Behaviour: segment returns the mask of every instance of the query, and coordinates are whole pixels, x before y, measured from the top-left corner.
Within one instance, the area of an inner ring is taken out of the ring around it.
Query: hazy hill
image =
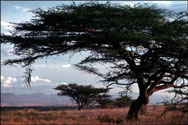
[[[32,94],[21,94],[19,95],[11,93],[1,93],[1,106],[35,106],[33,105],[38,106],[54,106],[52,105],[59,106],[65,106],[72,105],[72,101],[67,97],[61,96],[61,97],[57,95],[53,94],[48,95],[40,93]]]
[[[23,94],[5,93],[1,93],[1,106],[68,106],[73,105],[72,101],[68,97],[64,96],[59,96],[55,94],[49,94],[49,95],[41,93],[29,94]],[[150,103],[148,104],[155,104],[159,103],[163,101],[164,97],[163,97],[159,95],[152,95],[150,98]],[[136,99],[138,95],[137,93],[132,93],[131,95],[133,99]],[[112,98],[117,98],[119,96],[117,93],[113,95]]]

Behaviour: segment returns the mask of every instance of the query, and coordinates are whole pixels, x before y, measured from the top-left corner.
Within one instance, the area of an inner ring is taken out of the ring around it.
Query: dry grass
[[[162,112],[163,112],[164,108],[163,106],[148,106],[146,112],[144,112],[138,121],[127,121],[125,118],[128,111],[128,108],[105,109],[85,109],[80,111],[74,110],[69,110],[61,111],[63,110],[55,111],[40,111],[32,109],[4,111],[1,112],[1,124],[30,124],[34,125],[41,124],[51,124],[55,125],[60,124],[65,125],[69,124],[78,125],[83,125],[81,124],[90,125],[104,124],[117,125],[117,124],[124,125],[137,125],[141,124],[146,125],[157,124],[161,125],[162,124],[166,124],[170,125],[177,124],[188,125],[188,115],[173,111],[174,112],[169,112],[163,116],[161,116]]]

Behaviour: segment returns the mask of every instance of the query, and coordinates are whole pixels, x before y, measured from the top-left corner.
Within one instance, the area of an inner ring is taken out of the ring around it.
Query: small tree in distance
[[[60,90],[60,94],[59,92],[58,95],[63,96],[67,96],[71,98],[75,101],[78,106],[78,110],[80,110],[85,106],[87,106],[93,103],[95,103],[98,98],[100,98],[105,95],[108,91],[108,89],[102,88],[94,88],[93,86],[89,85],[84,85],[86,86],[82,85],[73,84],[70,84],[66,85],[60,85],[55,88],[55,90]]]
[[[112,97],[109,95],[104,95],[104,96],[98,99],[97,102],[98,103],[100,108],[112,108],[114,103],[114,100],[110,98]]]
[[[130,105],[132,101],[131,97],[126,95],[120,95],[120,97],[115,99],[114,104],[114,106],[121,108],[128,106],[130,106]]]

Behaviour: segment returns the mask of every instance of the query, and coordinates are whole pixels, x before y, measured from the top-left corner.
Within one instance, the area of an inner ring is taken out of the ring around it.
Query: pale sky
[[[25,93],[47,93],[45,94],[57,93],[57,91],[53,90],[58,84],[72,83],[85,84],[91,84],[97,87],[103,87],[103,83],[99,83],[100,78],[96,76],[82,72],[76,69],[73,65],[80,61],[83,57],[87,55],[87,53],[78,53],[70,58],[70,54],[63,56],[56,57],[52,57],[37,61],[33,66],[34,70],[32,74],[32,80],[33,84],[29,88],[24,81],[22,76],[24,75],[24,69],[19,66],[16,67],[12,66],[5,66],[1,65],[1,92],[22,94]],[[10,1],[1,1],[1,32],[7,34],[12,30],[12,25],[8,22],[12,22],[16,23],[28,21],[32,18],[33,14],[28,11],[38,8],[46,9],[52,7],[63,4],[70,4],[73,2],[65,1],[67,2],[59,1],[35,1],[31,2],[23,1],[18,2]],[[159,7],[171,10],[178,12],[179,11],[186,11],[187,3],[186,1],[140,1],[142,2],[136,1],[132,2],[126,1],[119,2],[115,1],[110,3],[122,4],[126,4],[133,5],[136,3],[142,3],[155,4]],[[1,44],[1,64],[5,60],[9,58],[15,58],[15,56],[10,53],[13,49],[13,45]],[[118,93],[121,89],[115,86],[111,93]],[[137,93],[138,91],[137,86],[135,85],[131,88],[133,88],[133,92]],[[167,95],[167,93],[161,92],[156,93],[162,95]],[[98,65],[102,68],[104,66]],[[79,1],[75,3],[80,3]]]

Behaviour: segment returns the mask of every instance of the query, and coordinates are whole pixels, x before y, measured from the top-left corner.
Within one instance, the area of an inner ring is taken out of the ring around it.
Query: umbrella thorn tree
[[[59,6],[46,10],[38,9],[32,12],[36,15],[31,21],[23,23],[16,23],[11,35],[8,36],[3,34],[1,36],[1,43],[10,43],[14,44],[14,54],[22,57],[17,59],[7,60],[4,64],[19,64],[26,68],[27,81],[30,83],[31,71],[31,65],[38,59],[55,55],[62,55],[70,52],[75,53],[85,51],[87,51],[91,53],[79,63],[75,66],[81,70],[98,75],[103,78],[103,82],[109,85],[115,84],[119,85],[130,86],[133,84],[137,84],[139,89],[139,95],[137,99],[132,102],[127,117],[130,119],[138,119],[139,114],[141,107],[148,104],[150,96],[157,91],[169,88],[184,88],[188,86],[188,35],[188,21],[186,20],[187,12],[175,13],[154,6],[144,5],[136,5],[133,7],[126,5],[101,4],[97,3],[83,3],[85,4],[75,5],[76,4]],[[110,69],[102,73],[93,65],[94,63],[111,64]]]
[[[105,95],[108,91],[108,89],[104,88],[96,88],[91,85],[81,85],[73,84],[70,84],[66,85],[60,85],[55,88],[55,90],[60,90],[60,93],[59,91],[58,95],[63,96],[67,96],[71,98],[75,101],[78,106],[78,110],[80,110],[85,106],[86,106],[96,103],[98,99],[102,99],[101,98],[105,97]]]

